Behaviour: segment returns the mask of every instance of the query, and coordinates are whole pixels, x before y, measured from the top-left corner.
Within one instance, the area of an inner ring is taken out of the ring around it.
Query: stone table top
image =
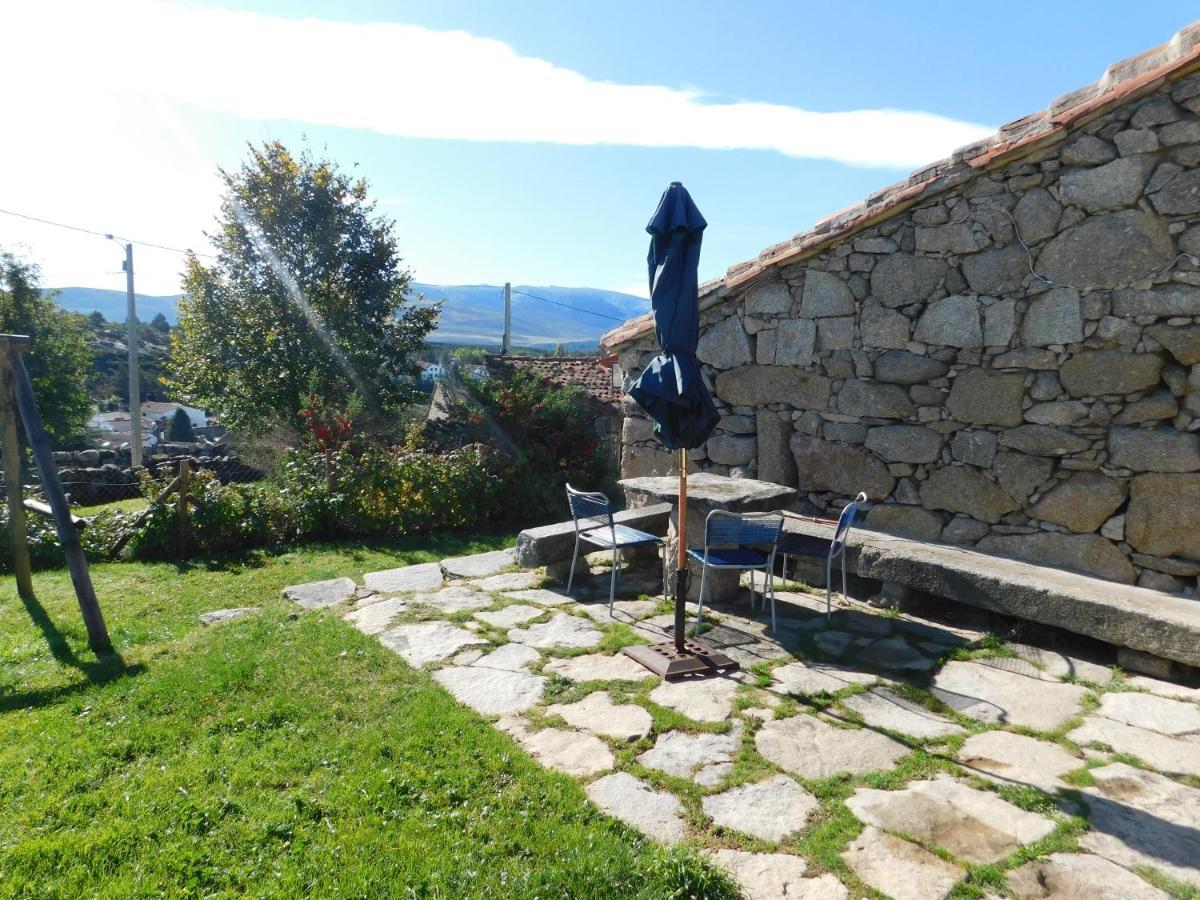
[[[720,476],[709,473],[697,473],[688,476],[688,496],[689,506],[699,505],[711,509],[722,509],[742,512],[763,511],[789,507],[797,500],[798,495],[794,489],[773,483],[751,479]],[[679,484],[677,476],[629,478],[619,481],[631,508],[662,502],[677,502]]]

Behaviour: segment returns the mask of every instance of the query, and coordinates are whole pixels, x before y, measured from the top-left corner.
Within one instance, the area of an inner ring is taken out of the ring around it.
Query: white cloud
[[[459,31],[440,32],[410,25],[278,18],[259,14],[136,0],[126,3],[9,3],[0,15],[0,25],[10,38],[0,59],[0,77],[10,85],[20,76],[27,90],[72,96],[84,82],[114,84],[135,92],[255,121],[282,120],[361,129],[413,138],[769,150],[796,157],[830,159],[861,166],[917,166],[990,133],[987,127],[919,111],[885,109],[819,113],[769,102],[718,102],[698,92],[660,85],[634,85],[599,81],[541,59],[520,55],[506,44]]]

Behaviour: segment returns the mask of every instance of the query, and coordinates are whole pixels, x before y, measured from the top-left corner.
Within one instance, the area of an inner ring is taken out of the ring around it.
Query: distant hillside
[[[512,318],[513,342],[515,346],[552,347],[560,343],[578,346],[596,346],[602,334],[626,319],[649,311],[649,301],[628,294],[598,289],[516,285],[513,289]],[[431,339],[438,342],[475,345],[499,345],[503,327],[503,287],[482,285],[450,286],[413,283],[412,294],[430,302],[443,300],[440,324]],[[58,288],[57,302],[65,308],[86,314],[99,310],[109,321],[122,322],[126,319],[126,299],[123,291],[77,287]],[[161,312],[172,325],[177,323],[177,295],[154,296],[138,294],[137,299],[139,320],[148,321]]]

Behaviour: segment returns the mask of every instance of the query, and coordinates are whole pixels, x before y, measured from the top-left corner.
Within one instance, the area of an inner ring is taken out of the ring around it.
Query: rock
[[[475,612],[474,618],[498,628],[506,630],[525,623],[545,613],[545,609],[518,604],[514,604],[491,612]]]
[[[592,733],[630,742],[639,740],[649,735],[652,725],[652,716],[643,708],[633,703],[615,704],[605,691],[595,691],[576,703],[551,705],[546,709],[547,714],[560,716],[572,726]]]
[[[1031,861],[1007,874],[1009,886],[1024,900],[1169,900],[1169,895],[1144,881],[1132,873],[1099,856],[1080,853],[1054,853],[1044,858]]]
[[[942,516],[918,506],[891,504],[880,504],[873,507],[866,517],[865,527],[887,533],[929,541],[939,541],[943,525]]]
[[[853,636],[845,632],[835,631],[825,631],[813,636],[813,643],[823,652],[835,656],[841,656],[847,649],[853,640]]]
[[[919,355],[903,350],[890,350],[880,355],[875,361],[874,372],[876,381],[904,385],[909,385],[928,382],[946,375],[947,368],[946,364],[935,359]]]
[[[1064,534],[1053,532],[1041,532],[1027,535],[993,535],[980,540],[976,549],[986,553],[993,553],[1042,565],[1066,569],[1125,584],[1133,584],[1136,579],[1136,572],[1126,556],[1111,541],[1096,534]]]
[[[602,641],[603,635],[590,621],[560,611],[544,624],[532,625],[525,629],[515,628],[508,632],[508,640],[541,649],[560,648],[590,648]]]
[[[1120,132],[1113,137],[1121,156],[1130,156],[1143,153],[1150,153],[1159,149],[1159,143],[1157,137],[1153,131],[1147,128],[1135,128]]]
[[[914,233],[916,249],[921,252],[934,253],[967,254],[972,253],[985,247],[989,241],[986,232],[972,228],[972,222],[951,222],[950,224],[934,227],[917,227]]]
[[[753,362],[753,358],[750,340],[738,316],[732,315],[702,330],[696,352],[700,361],[719,369],[730,369]]]
[[[914,702],[908,700],[888,687],[876,687],[862,694],[855,695],[842,700],[843,705],[859,715],[868,726],[905,734],[920,740],[944,738],[965,731],[962,727]]]
[[[1017,643],[1008,643],[1009,648],[1016,652],[1019,657],[1041,667],[1048,675],[1056,677],[1072,677],[1103,685],[1110,683],[1114,675],[1110,667],[1039,647]]]
[[[802,366],[811,364],[816,344],[817,330],[815,321],[805,319],[788,319],[780,322],[776,329],[776,347],[773,362],[785,366]]]
[[[204,625],[214,625],[233,620],[260,611],[260,607],[242,607],[240,608],[231,608],[212,611],[204,613],[199,616],[200,622]]]
[[[1006,348],[1010,343],[1016,331],[1016,301],[1012,299],[998,299],[984,309],[983,343],[990,348]]]
[[[523,672],[509,671],[471,666],[442,668],[434,673],[433,677],[459,701],[482,715],[507,715],[527,710],[540,702],[547,678]]]
[[[706,445],[709,460],[720,465],[744,465],[748,463],[754,458],[757,444],[755,437],[723,434],[716,434],[709,439]]]
[[[843,860],[863,882],[894,900],[941,900],[946,897],[955,884],[967,874],[965,870],[912,843],[868,826],[853,840],[841,854]]]
[[[1097,473],[1079,472],[1072,475],[1043,497],[1029,512],[1031,517],[1064,525],[1073,532],[1084,533],[1095,532],[1126,501],[1127,483]]]
[[[745,307],[747,315],[754,315],[762,317],[771,317],[785,315],[790,311],[792,300],[790,290],[784,282],[774,281],[755,286],[747,294],[745,300]]]
[[[836,692],[853,684],[873,684],[877,679],[877,675],[840,665],[797,661],[771,670],[773,681],[772,690],[782,693],[801,696]]]
[[[741,737],[740,728],[727,734],[698,733],[694,734],[677,731],[672,731],[659,735],[654,747],[638,755],[638,762],[644,766],[683,778],[691,779],[703,768],[724,763],[731,763],[740,745]]]
[[[759,753],[774,764],[805,779],[822,779],[841,773],[859,774],[892,768],[900,757],[909,752],[905,746],[883,735],[868,729],[851,729],[832,726],[811,715],[803,714],[764,723],[755,736],[755,743]]]
[[[1133,428],[1113,428],[1108,435],[1109,463],[1113,465],[1145,472],[1183,473],[1200,469],[1200,436],[1167,428],[1160,428],[1149,430]]]
[[[1142,675],[1126,677],[1125,683],[1127,687],[1143,690],[1159,696],[1195,702],[1200,702],[1200,687],[1189,687],[1176,683]]]
[[[1174,327],[1163,324],[1147,328],[1145,333],[1164,346],[1181,365],[1190,366],[1200,363],[1200,325]]]
[[[728,849],[706,851],[717,865],[729,872],[738,884],[746,900],[848,900],[848,890],[829,872],[813,878],[804,878],[806,863],[803,858],[782,853],[757,853]]]
[[[1023,726],[1041,731],[1053,731],[1078,713],[1087,690],[1081,686],[1034,678],[975,662],[950,661],[934,676],[932,691],[936,697],[960,713],[983,722]]]
[[[400,625],[381,633],[378,638],[382,644],[397,653],[411,666],[415,668],[450,657],[466,646],[488,644],[486,640],[466,630],[445,622],[435,621]]]
[[[440,563],[426,563],[377,572],[367,573],[364,577],[364,584],[368,589],[382,593],[398,593],[412,591],[430,591],[442,587],[444,578]]]
[[[859,325],[861,339],[865,347],[904,349],[909,342],[911,330],[911,321],[901,313],[886,308],[876,301],[868,301],[863,307]]]
[[[1126,394],[1142,391],[1157,385],[1163,362],[1159,356],[1151,354],[1135,354],[1113,349],[1087,350],[1074,355],[1061,367],[1059,377],[1066,391],[1076,397],[1094,397],[1103,395]]]
[[[1150,866],[1179,881],[1200,883],[1200,790],[1184,786],[1163,776],[1136,769],[1122,762],[1090,770],[1095,786],[1085,789],[1085,799],[1089,808],[1088,818],[1092,828],[1079,839],[1080,846],[1123,867]]]
[[[915,671],[928,671],[934,667],[934,661],[915,650],[900,637],[892,637],[875,641],[861,649],[858,654],[863,659],[869,661],[871,665],[890,670]]]
[[[1135,205],[1140,196],[1154,162],[1152,158],[1140,157],[1121,157],[1096,168],[1082,169],[1067,169],[1059,179],[1060,196],[1064,204],[1080,207],[1090,213],[1129,207]]]
[[[343,618],[364,634],[369,635],[377,634],[387,629],[394,617],[408,608],[405,600],[398,598],[388,598],[365,606],[347,613]]]
[[[877,261],[871,273],[871,293],[884,307],[897,307],[927,299],[941,284],[948,270],[948,266],[944,260],[905,253],[893,253]]]
[[[957,515],[943,530],[941,539],[944,543],[955,544],[971,544],[985,536],[990,532],[988,525],[963,515]]]
[[[748,365],[722,372],[716,377],[715,390],[719,398],[729,405],[738,406],[760,406],[772,403],[784,403],[800,409],[824,409],[828,403],[831,387],[829,379],[788,366],[768,366]]]
[[[940,509],[966,514],[976,519],[995,524],[1006,514],[1019,508],[1019,504],[1002,488],[975,469],[957,466],[934,469],[920,488],[921,501],[924,506],[931,509]]]
[[[1057,361],[1054,352],[1047,349],[1019,348],[993,357],[992,364],[994,369],[1023,369],[1042,370],[1048,374],[1048,370],[1057,369]]]
[[[855,311],[855,300],[846,283],[835,275],[815,269],[809,269],[805,276],[799,315],[803,320],[824,317],[853,315]]]
[[[1200,211],[1200,170],[1191,170],[1183,173],[1172,179],[1160,189],[1150,195],[1150,201],[1158,213],[1169,216],[1192,215]]]
[[[732,762],[718,762],[706,766],[696,773],[694,780],[697,784],[706,787],[712,787],[719,784],[732,773],[734,767]]]
[[[837,398],[838,409],[842,414],[860,417],[871,417],[905,419],[913,414],[914,407],[904,389],[896,385],[858,380],[847,380],[843,384]]]
[[[1200,709],[1194,704],[1151,694],[1135,692],[1105,693],[1097,711],[1099,715],[1130,725],[1169,735],[1182,735],[1200,732]]]
[[[1038,256],[1035,269],[1059,285],[1069,285],[1080,290],[1111,289],[1146,277],[1166,267],[1174,257],[1175,252],[1165,223],[1157,217],[1141,211],[1130,210],[1086,218],[1062,232],[1048,242]]]
[[[931,429],[915,425],[897,425],[871,428],[866,435],[866,447],[889,462],[927,463],[936,461],[939,457],[942,444],[942,436]]]
[[[626,416],[623,421],[622,430],[622,441],[627,444],[650,441],[654,439],[652,420],[641,416]]]
[[[817,351],[848,350],[854,346],[854,321],[852,316],[817,319]]]
[[[962,272],[973,293],[994,296],[1011,295],[1020,288],[1025,277],[1029,272],[1029,260],[1021,246],[1015,243],[1003,247],[993,248],[965,257],[962,262]]]
[[[756,415],[756,422],[758,446],[758,467],[757,476],[759,480],[784,485],[795,485],[797,478],[796,465],[789,443],[793,430],[791,422],[768,410],[759,410]]]
[[[505,644],[471,662],[478,668],[502,670],[503,671],[528,671],[529,666],[540,660],[540,654],[532,648],[521,644]]]
[[[464,611],[484,608],[493,604],[493,599],[486,594],[462,585],[453,585],[429,594],[417,594],[412,598],[412,602],[423,605],[432,607],[444,613],[451,614]]]
[[[740,832],[762,840],[778,842],[804,827],[808,818],[820,805],[815,798],[792,779],[784,775],[777,775],[761,782],[741,785],[718,794],[706,796],[702,800],[703,811],[720,827]]]
[[[619,680],[639,681],[651,676],[652,673],[629,657],[619,653],[615,655],[592,654],[564,659],[553,660],[546,665],[543,671],[578,682]]]
[[[1069,455],[1082,452],[1090,447],[1090,442],[1085,438],[1048,426],[1033,424],[1025,424],[1000,433],[999,443],[1003,446],[1031,455],[1048,457]]]
[[[534,572],[510,572],[491,576],[471,582],[472,585],[482,591],[494,592],[499,591],[518,591],[533,588],[542,579]]]
[[[594,621],[603,624],[610,624],[614,622],[621,622],[628,623],[647,616],[655,610],[658,605],[656,601],[648,600],[614,600],[612,613],[610,614],[608,604],[602,600],[583,606],[582,612]],[[661,581],[655,578],[652,590],[661,589]],[[628,576],[620,583],[628,588]]]
[[[1030,348],[1083,341],[1083,321],[1078,292],[1070,288],[1054,288],[1032,300],[1023,320],[1021,330],[1022,343]]]
[[[1081,401],[1050,401],[1048,402],[1035,404],[1024,411],[1024,416],[1027,421],[1037,424],[1056,426],[1067,426],[1080,423],[1088,418],[1089,405]]]
[[[1062,213],[1062,207],[1045,188],[1037,187],[1026,192],[1018,202],[1014,212],[1014,217],[1023,240],[1028,244],[1036,244],[1052,236],[1057,232]]]
[[[1054,831],[1055,823],[1046,817],[1022,810],[989,792],[977,790],[949,779],[910,782],[905,789],[893,791],[859,788],[845,803],[857,818],[877,828],[901,831],[931,845],[944,847],[957,857],[976,864],[997,862],[1019,847],[1036,842]]]
[[[283,589],[283,596],[303,608],[309,610],[326,608],[343,602],[353,597],[357,589],[355,582],[349,578],[334,579],[289,586]]]
[[[868,451],[794,433],[790,442],[798,473],[798,486],[802,491],[829,490],[844,496],[853,496],[864,490],[870,498],[879,499],[887,497],[895,485],[895,479],[889,472],[886,465]]]
[[[684,832],[682,804],[670,792],[654,790],[628,773],[618,772],[599,779],[586,787],[587,795],[600,809],[653,839],[665,843],[675,843],[682,839]]]
[[[1159,391],[1141,400],[1128,403],[1112,423],[1119,426],[1128,425],[1135,425],[1146,422],[1160,421],[1173,418],[1178,412],[1178,404],[1174,397],[1167,391]]]
[[[1051,793],[1068,787],[1060,778],[1063,774],[1083,767],[1085,761],[1075,757],[1057,744],[1010,732],[997,730],[984,732],[970,736],[956,755],[956,761],[974,773],[1002,784],[1030,785]]]
[[[1024,503],[1032,493],[1042,485],[1051,474],[1054,464],[1052,460],[1030,456],[1025,454],[1012,452],[999,452],[995,458],[993,469],[1002,487],[1019,503]]]
[[[1065,147],[1061,155],[1061,161],[1063,165],[1072,166],[1082,165],[1089,166],[1102,164],[1114,159],[1116,154],[1111,144],[1093,135],[1082,134]]]
[[[929,303],[917,323],[914,335],[915,340],[922,343],[967,348],[979,348],[984,347],[979,304],[976,298],[969,296],[952,296]]]
[[[525,750],[546,767],[576,777],[584,778],[611,770],[615,765],[616,760],[606,744],[595,736],[552,728],[547,728],[534,732],[522,729],[513,735]]]
[[[502,595],[504,599],[528,602],[548,607],[558,606],[575,601],[569,595],[552,590],[538,588],[533,589],[510,591],[506,592]]]
[[[670,708],[693,720],[703,722],[720,722],[729,718],[732,712],[733,699],[737,689],[737,681],[724,677],[711,677],[671,682],[665,682],[654,689],[649,696],[651,702]]]
[[[655,447],[633,446],[625,445],[622,449],[620,468],[621,475],[626,478],[633,478],[669,475],[677,471],[678,454]]]
[[[1069,733],[1067,738],[1082,746],[1094,743],[1108,746],[1112,752],[1134,756],[1153,768],[1170,774],[1200,776],[1200,755],[1194,742],[1169,737],[1159,733],[1099,716],[1090,716],[1085,718],[1082,725]]]
[[[1024,394],[1024,376],[1017,374],[1000,374],[977,368],[962,370],[954,380],[951,392],[946,402],[946,408],[955,419],[966,424],[1012,426],[1020,425],[1023,420],[1022,401]]]
[[[1193,315],[1195,310],[1200,307],[1200,288],[1191,285],[1176,283],[1168,283],[1149,290],[1127,289],[1116,291],[1113,295],[1113,315],[1125,318],[1134,318],[1140,316],[1151,316],[1164,317]]]
[[[956,433],[951,442],[951,452],[954,459],[976,466],[984,468],[990,468],[995,458],[997,445],[997,436],[992,432],[986,431],[964,430]]]
[[[462,578],[479,578],[493,575],[515,564],[514,549],[507,549],[451,558],[442,560],[441,566],[449,576]]]

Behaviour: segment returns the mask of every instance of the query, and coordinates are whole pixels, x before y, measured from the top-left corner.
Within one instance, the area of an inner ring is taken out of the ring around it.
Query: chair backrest
[[[849,532],[863,504],[867,502],[868,498],[865,492],[860,492],[852,502],[845,506],[840,515],[838,521],[830,548],[829,559],[844,555]]]
[[[705,546],[769,546],[774,547],[782,530],[783,520],[783,513],[738,513],[721,510],[714,510],[706,517]]]
[[[602,492],[586,492],[575,489],[568,483],[566,487],[566,493],[577,533],[595,530],[601,528],[608,528],[615,544],[615,529],[609,498]]]

